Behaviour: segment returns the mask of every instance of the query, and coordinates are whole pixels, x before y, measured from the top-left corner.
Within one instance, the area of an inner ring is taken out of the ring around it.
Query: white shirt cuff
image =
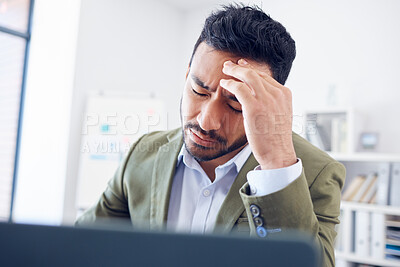
[[[296,163],[288,167],[278,169],[266,170],[261,170],[261,166],[257,166],[254,170],[247,173],[247,178],[250,188],[252,196],[263,196],[271,194],[285,188],[286,187],[300,176],[302,172],[302,164],[301,159],[298,158]]]

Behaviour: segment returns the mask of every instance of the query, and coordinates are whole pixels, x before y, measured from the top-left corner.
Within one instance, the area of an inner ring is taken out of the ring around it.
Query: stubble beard
[[[205,147],[198,144],[192,141],[189,141],[189,138],[186,133],[185,129],[189,129],[191,128],[187,123],[182,130],[183,140],[185,147],[189,154],[195,158],[199,162],[206,161],[210,161],[216,159],[225,155],[242,147],[247,143],[247,139],[245,135],[239,138],[231,145],[227,147],[227,146],[221,143],[217,143],[215,147]]]
[[[184,124],[182,116],[182,99],[181,97],[180,109],[180,113],[182,128],[182,136],[185,147],[189,154],[195,158],[199,162],[206,161],[210,161],[216,159],[225,155],[242,147],[247,143],[247,139],[246,135],[244,135],[235,140],[231,145],[227,146],[227,139],[221,136],[214,130],[208,131],[204,131],[199,125],[194,123],[188,122]],[[191,129],[202,134],[204,136],[210,139],[215,140],[215,145],[211,147],[207,147],[203,146],[191,141],[187,133]]]

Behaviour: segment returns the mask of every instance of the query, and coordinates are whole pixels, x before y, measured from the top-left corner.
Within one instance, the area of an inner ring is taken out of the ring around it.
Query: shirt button
[[[211,193],[210,190],[207,189],[203,191],[203,196],[206,197],[210,196]]]
[[[256,187],[251,187],[251,194],[254,195],[258,192],[257,191]]]

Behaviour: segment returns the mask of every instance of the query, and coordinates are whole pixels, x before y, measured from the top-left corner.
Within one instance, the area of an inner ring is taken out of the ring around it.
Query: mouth
[[[191,129],[189,129],[189,136],[192,141],[199,145],[206,147],[211,147],[215,146],[216,143],[217,145],[217,140],[204,137],[204,136],[198,133],[196,133]]]

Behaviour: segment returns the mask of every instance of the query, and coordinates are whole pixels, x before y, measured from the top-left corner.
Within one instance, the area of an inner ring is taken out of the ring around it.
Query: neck
[[[199,162],[200,165],[211,181],[212,182],[214,182],[215,178],[215,169],[220,165],[211,164],[208,162]]]
[[[215,169],[219,166],[223,165],[239,153],[247,144],[245,144],[245,145],[229,153],[215,159],[208,161],[203,161],[199,162],[199,164],[212,182],[214,182],[215,178]]]

